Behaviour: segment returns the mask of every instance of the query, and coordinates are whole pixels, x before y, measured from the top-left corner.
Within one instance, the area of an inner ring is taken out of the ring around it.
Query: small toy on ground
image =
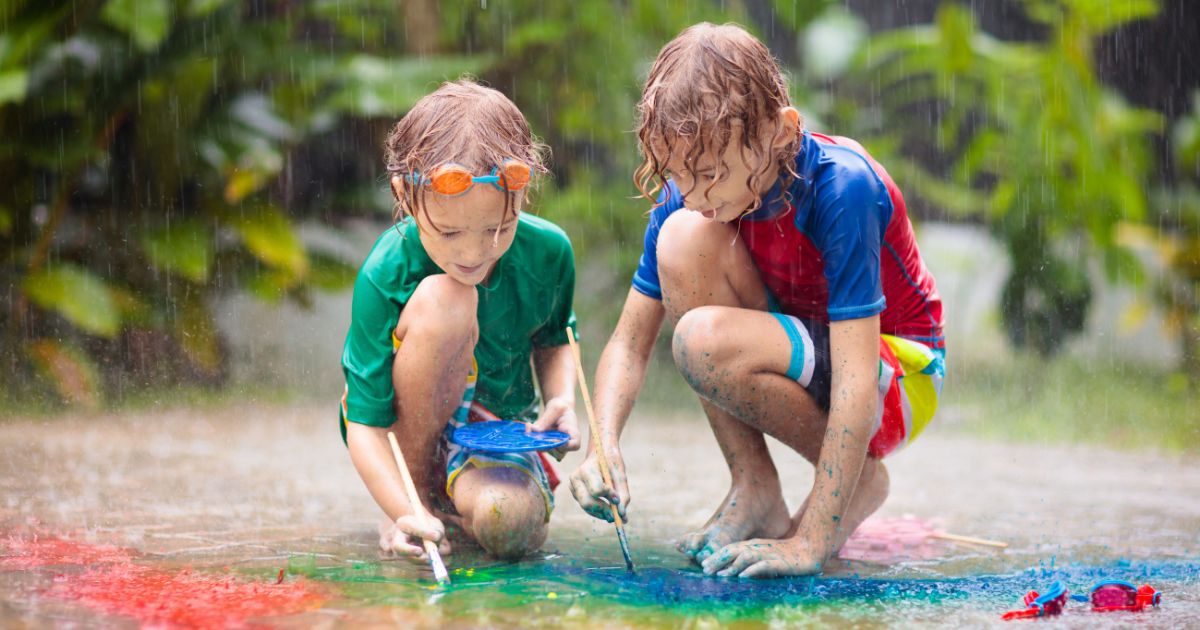
[[[1024,596],[1023,601],[1026,605],[1027,609],[1006,612],[1002,616],[1002,620],[1008,620],[1061,615],[1069,596],[1069,592],[1060,581],[1054,581],[1045,592],[1041,594],[1037,591],[1031,590]]]
[[[1004,613],[1001,618],[1005,620],[1032,618],[1060,615],[1064,610],[1066,602],[1072,600],[1092,604],[1092,612],[1112,612],[1117,611],[1142,612],[1148,607],[1157,607],[1161,600],[1161,592],[1146,584],[1136,588],[1132,583],[1121,580],[1104,580],[1093,586],[1089,595],[1069,595],[1069,591],[1058,580],[1051,584],[1044,594],[1040,594],[1036,591],[1029,591],[1022,599],[1028,608]]]
[[[1073,600],[1092,604],[1092,611],[1097,612],[1125,611],[1140,612],[1149,606],[1157,607],[1161,599],[1161,592],[1146,584],[1136,588],[1132,583],[1121,580],[1105,580],[1093,586],[1090,595],[1071,595]]]

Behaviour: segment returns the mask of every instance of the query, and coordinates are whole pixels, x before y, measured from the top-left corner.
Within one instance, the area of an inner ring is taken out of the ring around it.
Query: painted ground
[[[947,531],[1009,542],[1005,551],[939,542],[892,562],[838,562],[821,578],[751,581],[704,579],[670,547],[673,539],[706,519],[729,482],[716,445],[700,419],[644,414],[633,419],[626,441],[633,496],[628,527],[639,572],[626,574],[611,526],[588,519],[561,487],[551,536],[541,556],[516,565],[497,564],[462,546],[450,558],[453,586],[434,588],[427,573],[399,562],[381,562],[375,550],[376,509],[357,479],[340,441],[332,408],[255,406],[0,422],[0,626],[79,625],[121,627],[309,626],[508,627],[764,627],[823,625],[946,627],[1001,625],[999,613],[1017,606],[1022,593],[1059,578],[1076,591],[1106,577],[1149,583],[1166,592],[1161,609],[1143,614],[1092,614],[1077,604],[1052,625],[1067,627],[1189,627],[1200,615],[1200,471],[1197,461],[1147,453],[992,443],[955,434],[953,415],[891,461],[894,493],[880,516],[931,518]],[[776,448],[790,506],[799,505],[812,473],[796,456]]]

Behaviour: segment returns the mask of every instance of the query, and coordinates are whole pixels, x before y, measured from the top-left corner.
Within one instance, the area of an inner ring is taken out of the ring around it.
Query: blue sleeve
[[[661,226],[670,214],[683,207],[682,195],[672,181],[668,181],[658,196],[657,205],[651,213],[644,237],[644,248],[632,280],[633,288],[650,298],[661,301],[662,295],[657,263],[657,240]]]
[[[882,312],[887,305],[882,291],[880,259],[883,235],[893,210],[890,197],[884,184],[861,156],[847,149],[834,149],[838,166],[830,169],[816,181],[817,198],[807,226],[797,226],[809,235],[822,256],[828,289],[828,314],[830,321],[836,321],[865,318]]]

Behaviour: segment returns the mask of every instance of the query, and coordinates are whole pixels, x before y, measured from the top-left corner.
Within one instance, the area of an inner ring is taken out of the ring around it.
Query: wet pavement
[[[704,522],[726,490],[729,477],[708,428],[700,418],[640,413],[631,422],[625,441],[633,498],[628,529],[639,573],[626,576],[612,527],[586,517],[561,485],[549,540],[541,556],[516,565],[498,564],[463,546],[449,558],[454,585],[434,589],[426,571],[378,558],[375,531],[380,516],[350,464],[340,439],[333,406],[251,406],[0,421],[0,626],[137,626],[141,623],[349,627],[366,625],[424,627],[787,627],[843,623],[862,627],[998,625],[1000,612],[1016,607],[1023,592],[1060,578],[1077,590],[1105,577],[1149,582],[1165,592],[1162,608],[1148,613],[1093,614],[1078,603],[1052,625],[1190,627],[1200,616],[1200,467],[1194,458],[1081,447],[1015,445],[983,441],[939,427],[888,461],[894,486],[880,516],[933,518],[948,532],[1009,542],[1008,550],[943,543],[935,557],[887,564],[837,563],[822,578],[752,582],[701,578],[671,547],[671,540]],[[789,505],[797,506],[811,482],[811,468],[784,448],[774,445]],[[175,601],[206,589],[225,595],[168,614],[161,602],[130,604],[122,588]],[[575,454],[558,468],[564,478],[574,468]]]

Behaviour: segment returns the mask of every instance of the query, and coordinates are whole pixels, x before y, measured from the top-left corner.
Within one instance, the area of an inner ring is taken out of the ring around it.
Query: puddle
[[[1162,608],[1148,613],[1095,614],[1074,603],[1054,627],[1190,627],[1200,615],[1200,469],[1187,459],[1085,448],[1006,445],[949,435],[929,434],[890,461],[894,490],[880,516],[934,519],[949,532],[1009,542],[1006,550],[947,543],[895,563],[835,562],[823,577],[763,581],[705,578],[670,546],[673,539],[705,520],[729,482],[714,440],[700,419],[641,414],[631,426],[626,446],[633,496],[628,527],[638,572],[626,573],[612,527],[586,517],[561,487],[550,538],[539,556],[515,565],[497,563],[462,545],[450,556],[452,586],[436,587],[428,572],[401,562],[380,561],[375,549],[376,509],[350,466],[333,420],[326,409],[254,407],[213,416],[190,411],[0,422],[0,626],[43,625],[222,627],[241,625],[286,627],[382,625],[416,627],[738,627],[854,625],[864,627],[948,627],[1000,625],[999,613],[1018,606],[1022,593],[1059,579],[1077,592],[1106,577],[1151,584],[1164,592]],[[811,481],[809,467],[785,449],[774,448],[790,506],[798,505]],[[573,457],[560,470],[573,470]]]

